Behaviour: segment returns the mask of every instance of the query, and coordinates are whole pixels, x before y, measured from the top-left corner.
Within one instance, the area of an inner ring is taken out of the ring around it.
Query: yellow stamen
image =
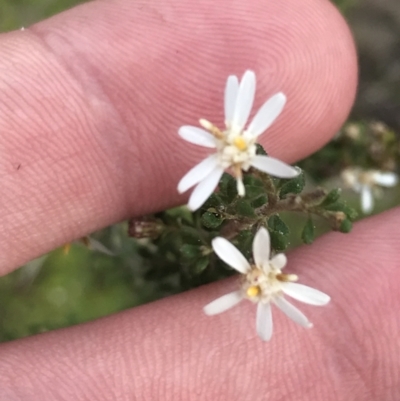
[[[246,291],[247,296],[251,298],[253,298],[259,295],[260,293],[260,288],[257,286],[250,286]]]
[[[243,151],[247,149],[247,143],[243,137],[239,136],[233,140],[233,144],[241,151]]]
[[[294,282],[298,280],[298,276],[294,274],[285,274],[281,273],[276,275],[276,279],[282,282]]]

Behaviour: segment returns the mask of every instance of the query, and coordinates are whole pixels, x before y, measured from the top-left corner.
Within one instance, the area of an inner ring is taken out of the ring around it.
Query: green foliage
[[[204,212],[201,217],[201,221],[204,227],[212,229],[216,229],[217,228],[223,223],[223,219],[221,215],[217,214],[218,213]]]
[[[298,194],[302,192],[304,188],[305,184],[305,178],[304,173],[302,170],[301,172],[298,176],[283,183],[283,184],[280,189],[279,194],[279,195],[281,199],[285,199],[288,194]]]
[[[315,227],[312,219],[310,216],[307,221],[303,229],[301,236],[302,239],[305,244],[311,244],[314,242],[316,233],[315,232]]]

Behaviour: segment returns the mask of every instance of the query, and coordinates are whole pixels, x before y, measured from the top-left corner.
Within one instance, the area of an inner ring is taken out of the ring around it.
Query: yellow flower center
[[[243,151],[247,149],[247,143],[244,139],[243,137],[237,136],[233,141],[234,146],[235,146],[241,151]]]
[[[253,298],[259,295],[260,293],[260,288],[257,286],[252,286],[247,289],[246,293],[249,298]]]

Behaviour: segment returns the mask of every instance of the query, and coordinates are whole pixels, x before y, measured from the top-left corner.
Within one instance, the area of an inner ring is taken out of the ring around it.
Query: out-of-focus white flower
[[[377,170],[369,169],[371,170],[366,170],[356,167],[349,167],[342,171],[341,178],[346,186],[361,194],[361,208],[364,213],[368,214],[372,212],[374,205],[374,197],[379,197],[383,194],[380,187],[394,187],[398,182],[398,175],[392,172],[384,172]]]
[[[256,78],[254,72],[246,71],[240,83],[236,76],[228,76],[225,91],[225,129],[221,130],[205,119],[200,119],[200,124],[206,130],[192,126],[182,126],[178,133],[183,139],[191,143],[205,147],[216,149],[216,153],[209,156],[189,171],[180,181],[177,189],[181,193],[196,185],[189,199],[188,207],[192,210],[196,210],[203,204],[216,188],[224,170],[230,169],[237,181],[237,188],[239,196],[244,196],[245,190],[242,179],[242,171],[247,171],[251,166],[259,170],[280,178],[293,178],[299,174],[298,170],[279,160],[265,155],[256,155],[256,142],[258,138],[266,129],[270,127],[281,112],[286,102],[286,96],[280,92],[276,94],[264,103],[245,130],[245,127],[253,105],[256,85]]]
[[[215,300],[204,307],[204,312],[208,315],[214,315],[225,311],[234,306],[243,299],[247,299],[257,304],[256,330],[262,340],[266,341],[270,340],[273,330],[271,304],[275,305],[291,319],[302,326],[307,327],[313,327],[304,314],[286,300],[285,294],[299,301],[313,305],[325,305],[330,301],[330,297],[322,292],[307,286],[296,283],[298,276],[291,274],[283,274],[282,270],[288,261],[283,253],[273,256],[270,260],[270,237],[268,231],[264,228],[260,228],[253,241],[253,255],[255,264],[251,265],[237,248],[224,238],[220,237],[215,238],[212,242],[213,249],[220,258],[243,275],[243,279],[239,290],[227,294]]]

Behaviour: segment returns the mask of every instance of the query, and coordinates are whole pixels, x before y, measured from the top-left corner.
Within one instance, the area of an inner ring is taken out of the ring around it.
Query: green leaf
[[[243,182],[245,186],[250,185],[250,186],[254,186],[263,187],[263,185],[262,181],[258,178],[257,178],[250,174],[246,174],[243,178]]]
[[[217,193],[213,193],[207,200],[202,207],[203,210],[206,210],[210,208],[217,208],[224,205],[224,203],[221,197]]]
[[[219,186],[219,193],[227,203],[231,203],[235,198],[237,196],[236,181],[230,174],[224,173],[220,181]]]
[[[289,243],[288,236],[281,233],[282,232],[274,231],[270,231],[271,243],[272,248],[277,251],[282,251],[286,249]]]
[[[341,224],[339,230],[344,233],[349,233],[352,229],[352,222],[348,219],[344,219]]]
[[[303,229],[301,236],[302,239],[305,244],[312,244],[315,239],[315,227],[311,218],[311,216],[307,221]]]
[[[351,221],[354,221],[358,216],[358,214],[356,210],[346,205],[345,206],[343,210],[343,211]]]
[[[208,267],[209,263],[209,256],[202,256],[204,257],[200,257],[194,264],[194,273],[199,274],[201,273]]]
[[[187,244],[184,244],[180,249],[180,250],[182,257],[182,261],[186,263],[192,263],[196,261],[201,255],[201,251],[199,246]]]
[[[259,155],[263,155],[267,156],[267,154],[263,147],[258,143],[256,145],[256,154]]]
[[[325,207],[325,210],[332,211],[341,211],[346,214],[347,217],[352,221],[356,219],[358,215],[355,209],[352,208],[348,206],[345,202],[341,201],[337,201],[337,202],[331,204]]]
[[[207,228],[212,229],[218,228],[222,223],[224,220],[222,216],[221,215],[209,212],[206,212],[202,214],[201,219],[202,224]]]
[[[244,199],[239,199],[236,203],[236,211],[240,216],[247,217],[256,217],[256,215],[254,211],[254,209],[248,201]]]
[[[290,231],[288,227],[284,222],[279,216],[280,215],[273,215],[269,217],[268,222],[268,227],[273,231],[279,232],[280,233],[284,235],[288,235]]]
[[[243,230],[236,236],[237,246],[237,247],[248,260],[252,255],[252,250],[253,234],[251,230]]]
[[[203,244],[202,243],[202,242],[199,231],[193,227],[186,226],[182,226],[180,230],[180,234],[186,244],[199,245]],[[174,232],[169,234],[173,237],[176,238],[176,233]]]
[[[341,191],[342,192],[340,188],[336,188],[336,189],[331,190],[326,196],[324,200],[321,202],[320,206],[326,206],[336,202],[337,201],[338,201],[341,195]]]
[[[265,194],[265,191],[263,187],[252,185],[246,185],[245,188],[245,198],[252,200],[260,196],[261,195]]]
[[[267,195],[262,195],[257,198],[251,201],[251,206],[255,209],[260,207],[264,205],[268,202],[268,198]]]
[[[296,177],[287,181],[281,186],[279,196],[280,194],[280,199],[284,199],[287,195],[291,193],[293,194],[297,194],[301,193],[304,188],[305,184],[305,176],[303,171],[301,171],[301,173]]]

